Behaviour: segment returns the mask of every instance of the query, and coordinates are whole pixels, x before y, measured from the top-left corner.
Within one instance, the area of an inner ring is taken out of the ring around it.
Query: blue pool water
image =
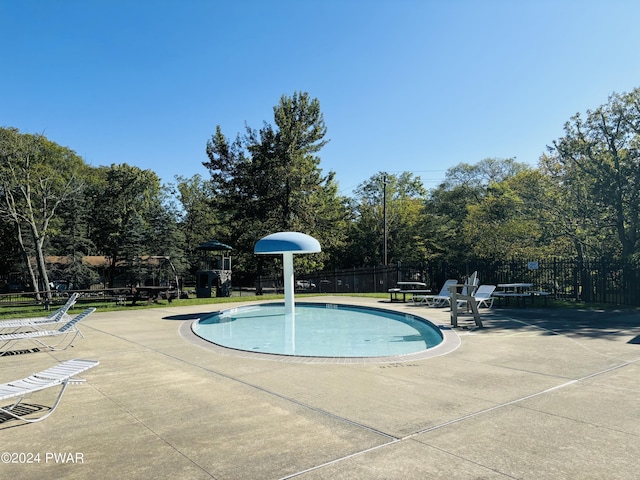
[[[413,315],[373,308],[330,304],[296,303],[294,316],[285,315],[284,305],[276,303],[234,308],[215,313],[194,323],[192,329],[195,334],[204,339],[225,347],[247,351],[286,355],[325,357],[373,357],[403,355],[423,351],[441,343],[444,337],[437,327],[425,320]]]

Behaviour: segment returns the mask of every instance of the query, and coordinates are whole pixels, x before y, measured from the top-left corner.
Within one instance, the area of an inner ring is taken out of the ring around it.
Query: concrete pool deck
[[[69,358],[100,359],[100,365],[84,374],[87,383],[69,387],[57,411],[45,421],[31,425],[0,417],[0,478],[23,479],[43,478],[210,479],[478,479],[637,479],[640,454],[640,315],[636,312],[590,312],[544,309],[496,309],[483,313],[484,329],[456,329],[461,345],[447,354],[423,359],[383,363],[299,363],[229,355],[190,343],[180,333],[182,324],[214,310],[228,308],[228,304],[166,308],[93,314],[79,326],[85,336],[66,351],[29,353],[0,357],[0,382],[14,380]],[[424,315],[438,325],[449,325],[449,309],[431,309],[364,298],[323,297],[321,301],[368,305]],[[48,405],[56,391],[31,397],[33,405]],[[5,463],[7,453],[26,454],[12,463]],[[29,456],[39,454],[39,463],[18,463]]]

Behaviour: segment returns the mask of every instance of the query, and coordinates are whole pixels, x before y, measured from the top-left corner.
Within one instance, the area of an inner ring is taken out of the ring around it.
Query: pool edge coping
[[[422,351],[399,355],[372,357],[328,357],[300,356],[247,351],[223,346],[204,339],[193,332],[192,326],[201,319],[190,320],[182,322],[179,328],[180,337],[195,345],[222,355],[261,360],[277,361],[287,363],[322,364],[379,364],[402,363],[427,359],[445,355],[454,351],[461,345],[461,339],[452,327],[445,325],[440,322],[435,322],[422,315],[413,312],[409,315],[415,316],[429,322],[437,328],[443,336],[443,340],[437,345]],[[326,304],[337,304],[346,306],[370,308],[400,313],[394,309],[377,306],[369,307],[348,302],[337,302],[333,301]],[[222,308],[207,314],[228,310],[230,308]],[[260,304],[271,302],[258,302]]]

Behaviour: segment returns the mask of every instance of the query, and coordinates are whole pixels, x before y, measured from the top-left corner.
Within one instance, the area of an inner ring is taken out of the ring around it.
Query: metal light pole
[[[387,177],[385,174],[383,177],[383,228],[383,265],[387,266],[388,262],[387,241],[387,206],[386,197]]]

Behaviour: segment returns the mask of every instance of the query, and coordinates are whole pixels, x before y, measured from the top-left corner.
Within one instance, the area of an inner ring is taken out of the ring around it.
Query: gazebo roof
[[[217,251],[232,250],[232,247],[222,243],[216,240],[211,240],[197,246],[195,250],[212,251]]]

